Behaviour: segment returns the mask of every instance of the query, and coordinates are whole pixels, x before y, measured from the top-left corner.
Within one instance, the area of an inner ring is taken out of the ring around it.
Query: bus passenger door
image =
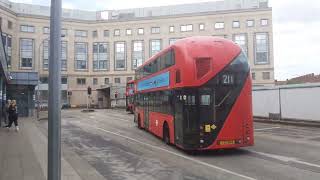
[[[143,101],[144,113],[144,128],[148,130],[149,128],[149,107],[150,109],[149,104],[149,96],[150,95],[146,94],[145,93]]]
[[[175,143],[179,145],[182,145],[183,141],[183,102],[181,99],[180,101],[181,93],[180,91],[176,91],[173,96],[174,110],[174,125],[175,139]]]

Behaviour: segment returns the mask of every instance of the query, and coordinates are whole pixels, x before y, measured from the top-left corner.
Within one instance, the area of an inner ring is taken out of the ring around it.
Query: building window
[[[151,29],[151,33],[154,34],[159,34],[160,32],[160,27],[152,27]]]
[[[61,44],[61,70],[66,70],[67,68],[67,43],[66,41],[62,41]],[[46,39],[43,43],[43,69],[48,69],[49,65],[49,41],[47,40]]]
[[[68,35],[68,30],[66,29],[61,29],[61,35],[64,36],[64,37]]]
[[[117,83],[121,83],[121,79],[119,78],[114,78],[114,82]]]
[[[49,42],[50,41],[46,40],[44,41],[43,42],[43,69],[48,69],[49,63]]]
[[[170,38],[169,41],[169,45],[175,44],[174,43],[178,40],[183,38]]]
[[[175,29],[174,26],[170,26],[169,28],[169,32],[172,33],[176,30]]]
[[[34,40],[32,39],[20,39],[20,55],[21,57],[20,62],[20,66],[23,68],[32,68],[33,64],[34,50]]]
[[[131,81],[133,78],[131,77],[127,77],[127,82]]]
[[[98,79],[97,78],[93,78],[93,85],[98,85]]]
[[[161,51],[161,40],[159,39],[152,39],[154,40],[150,40],[150,57]]]
[[[67,47],[67,43],[66,41],[62,41],[61,44],[61,70],[67,70],[67,51],[68,53]]]
[[[50,32],[50,28],[48,27],[44,27],[43,30],[43,34],[49,34]]]
[[[92,31],[92,37],[94,38],[98,37],[98,31],[96,30],[94,31]]]
[[[67,84],[68,82],[68,81],[67,77],[62,77],[61,80],[61,84]]]
[[[109,30],[104,30],[104,37],[109,37],[110,35],[110,34]]]
[[[252,72],[252,80],[256,80],[256,73],[254,72]]]
[[[126,29],[126,35],[130,36],[131,34],[132,36],[132,30],[130,29]]]
[[[105,78],[104,80],[104,84],[109,84],[109,78]]]
[[[120,36],[120,29],[115,29],[114,32],[114,36]]]
[[[93,43],[93,70],[109,70],[109,44],[107,43]]]
[[[234,28],[240,28],[240,22],[238,21],[233,21],[232,26]]]
[[[216,23],[215,24],[215,29],[224,29],[224,22],[218,22]]]
[[[215,37],[227,39],[228,37],[228,35],[213,35],[213,37]]]
[[[191,24],[187,25],[181,25],[180,27],[180,31],[183,32],[189,32],[193,30],[193,25]]]
[[[12,21],[8,21],[8,29],[12,29],[13,25]]]
[[[126,43],[124,42],[116,42],[115,45],[115,70],[125,70],[126,66]]]
[[[22,25],[21,24],[20,29],[21,32],[25,32],[34,33],[35,31],[35,27],[30,25]]]
[[[254,27],[254,22],[256,21],[252,20],[247,20],[247,27]]]
[[[42,76],[44,77],[40,77],[40,83],[43,84],[48,84],[48,77],[46,77]]]
[[[86,85],[86,79],[84,78],[77,78],[77,84],[80,85]]]
[[[135,69],[141,65],[142,65],[144,58],[144,41],[140,40],[142,41],[133,41],[132,56],[132,69]]]
[[[262,72],[263,78],[263,80],[270,80],[270,72]]]
[[[268,19],[261,19],[261,26],[268,26]]]
[[[144,33],[144,29],[143,28],[139,28],[138,31],[138,35],[143,35]]]
[[[7,64],[8,68],[11,68],[11,64],[12,50],[12,36],[7,34],[2,33],[4,34],[2,34],[2,39],[3,43],[7,56]]]
[[[76,30],[75,33],[75,37],[87,37],[88,36],[88,32],[83,30]]]
[[[78,70],[85,70],[87,69],[88,55],[87,47],[87,43],[77,42],[75,44],[75,62],[76,60],[75,65],[76,66],[75,69]]]
[[[199,24],[199,30],[201,31],[205,30],[205,24]]]
[[[255,64],[265,64],[269,63],[269,58],[268,56],[269,50],[268,33],[256,33],[255,36]]]
[[[233,41],[240,46],[245,54],[248,55],[247,39],[247,35],[245,34],[237,34],[233,36]]]

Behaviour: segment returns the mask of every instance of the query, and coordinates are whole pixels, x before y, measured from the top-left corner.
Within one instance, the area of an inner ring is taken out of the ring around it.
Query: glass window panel
[[[126,67],[126,47],[125,42],[116,42],[115,45],[115,69],[118,70],[124,70]]]
[[[150,56],[152,56],[161,51],[161,40],[157,39],[158,40],[151,40],[150,43]]]
[[[143,63],[144,55],[144,41],[133,41],[132,59],[132,69],[135,69]]]
[[[21,58],[20,61],[21,67],[26,67],[30,68],[32,67],[33,57],[33,39],[20,39],[20,54]]]
[[[75,45],[75,53],[76,69],[79,70],[83,70],[87,69],[88,56],[87,51],[87,43],[82,43],[76,42]]]
[[[215,29],[224,29],[224,22],[218,22],[216,23],[215,24]]]
[[[255,40],[255,63],[258,64],[265,64],[269,63],[269,58],[268,56],[269,50],[268,33],[256,33]]]
[[[247,56],[248,54],[247,39],[247,38],[246,34],[238,34],[234,35],[234,42],[238,44],[242,49]]]
[[[200,105],[210,105],[210,97],[212,96],[208,95],[201,95],[200,101]]]

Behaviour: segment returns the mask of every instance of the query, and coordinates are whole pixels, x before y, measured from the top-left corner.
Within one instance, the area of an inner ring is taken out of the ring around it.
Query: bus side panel
[[[212,149],[229,148],[233,148],[253,145],[253,127],[252,102],[251,81],[250,77],[248,77],[244,86],[232,109],[225,122],[217,138],[213,144],[205,149]],[[237,144],[229,145],[217,145],[220,140],[226,141],[231,140],[241,140],[241,143]],[[249,137],[249,140],[246,138]]]
[[[144,112],[142,108],[136,108],[138,109],[137,112],[140,118],[140,124],[142,128],[146,128],[144,126]]]
[[[151,112],[150,115],[150,122],[149,127],[150,127],[149,131],[155,135],[161,138],[163,138],[163,126],[165,122],[167,122],[169,129],[170,141],[173,145],[174,143],[174,129],[173,116],[171,115],[164,114],[156,112]]]

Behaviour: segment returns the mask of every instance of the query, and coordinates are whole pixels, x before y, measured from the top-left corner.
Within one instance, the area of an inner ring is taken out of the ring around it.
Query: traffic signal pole
[[[61,60],[61,6],[61,0],[51,0],[50,30],[50,45],[49,68],[49,88],[48,111],[48,168],[47,173],[48,180],[61,180],[61,124],[61,72],[60,68]]]

